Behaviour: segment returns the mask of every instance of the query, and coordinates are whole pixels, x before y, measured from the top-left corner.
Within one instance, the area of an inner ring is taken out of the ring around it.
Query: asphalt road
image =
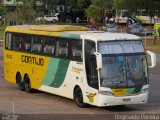
[[[110,107],[100,108],[92,106],[90,106],[87,108],[80,108],[75,105],[74,101],[61,97],[46,93],[42,92],[28,93],[21,91],[18,90],[16,85],[9,83],[8,82],[4,80],[3,65],[3,53],[1,46],[0,48],[0,111],[3,115],[4,116],[0,116],[0,120],[1,119],[7,115],[5,114],[19,114],[18,116],[18,120],[34,120],[38,119],[43,120],[62,120],[60,119],[69,120],[79,120],[83,119],[101,120],[105,119],[106,120],[117,119],[121,119],[115,116],[120,115],[129,115],[138,114],[136,115],[142,114],[149,115],[147,114],[159,115],[159,120],[160,120],[160,53],[156,53],[157,55],[157,67],[149,70],[150,80],[150,89],[148,102],[147,104],[133,105],[122,106],[114,107]],[[1,45],[2,44],[0,41],[0,47]]]

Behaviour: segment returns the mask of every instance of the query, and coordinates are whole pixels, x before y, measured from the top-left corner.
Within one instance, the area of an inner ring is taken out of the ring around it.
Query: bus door
[[[87,82],[88,84],[86,90],[88,102],[91,104],[96,104],[96,103],[98,99],[98,74],[96,68],[97,68],[96,57],[94,54],[94,53],[96,50],[96,46],[95,42],[87,40],[85,42],[85,62],[86,76]]]

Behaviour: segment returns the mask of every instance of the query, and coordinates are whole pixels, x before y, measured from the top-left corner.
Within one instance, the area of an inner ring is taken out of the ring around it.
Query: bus
[[[4,63],[4,75],[6,80],[17,85],[21,91],[32,92],[34,89],[50,93],[68,98],[73,99],[79,107],[86,107],[88,104],[101,107],[131,104],[139,104],[147,102],[149,85],[148,67],[155,67],[156,65],[156,57],[154,53],[150,51],[145,51],[141,38],[134,35],[123,33],[112,33],[101,31],[88,31],[88,28],[82,26],[66,25],[21,25],[17,26],[10,26],[6,28],[5,33]],[[151,62],[149,66],[147,62],[147,55],[149,56]]]
[[[141,10],[136,12],[131,13],[133,14],[129,13],[129,11],[127,10],[119,10],[121,11],[116,11],[116,15],[114,19],[112,18],[109,20],[112,21],[115,19],[116,24],[117,23],[124,24],[132,24],[136,23],[146,25],[152,24],[153,25],[155,23],[159,22],[159,19],[156,15],[156,14],[151,18],[148,13],[147,14],[145,10]],[[119,16],[117,12],[121,13],[119,14]]]

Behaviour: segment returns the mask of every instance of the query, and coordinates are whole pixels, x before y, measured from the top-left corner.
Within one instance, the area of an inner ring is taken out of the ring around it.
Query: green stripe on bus
[[[128,88],[128,94],[133,94],[133,93],[135,89],[136,88]]]
[[[53,58],[52,57],[48,66],[48,68],[46,72],[46,74],[44,80],[40,83],[43,85],[49,86],[57,88],[61,86],[64,81],[68,68],[69,64],[69,60],[62,60]]]
[[[135,93],[139,93],[141,91],[142,87],[143,86],[139,86],[138,88],[137,86],[133,92],[133,95]]]
[[[69,60],[60,60],[56,74],[55,78],[53,82],[50,86],[53,87],[57,88],[61,86],[63,84],[68,68],[69,64]]]
[[[49,86],[48,85],[52,84],[53,81],[56,75],[56,73],[58,66],[60,60],[59,59],[51,58],[49,63],[48,68],[46,72],[45,78],[44,79],[41,83],[41,84],[45,85]]]
[[[60,33],[60,35],[61,37],[70,38],[80,39],[80,35],[72,34]]]

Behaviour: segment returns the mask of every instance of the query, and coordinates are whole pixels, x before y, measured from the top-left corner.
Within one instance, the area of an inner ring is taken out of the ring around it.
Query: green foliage
[[[8,10],[4,7],[0,7],[0,16],[3,15],[5,15],[7,11]]]
[[[87,10],[86,8],[86,16],[89,17],[99,18],[99,20],[104,22],[105,21],[104,18],[105,20],[106,11],[112,10],[112,9],[114,2],[113,0],[91,0],[91,4]]]
[[[4,31],[0,31],[0,40],[4,40]]]
[[[101,9],[98,7],[92,5],[87,9],[85,10],[87,18],[88,17],[92,17],[96,19],[100,20],[101,16]]]
[[[60,10],[61,16],[61,21],[65,22],[67,18],[67,14],[70,14],[72,18],[78,16],[80,15],[78,14],[84,13],[85,9],[90,5],[90,0],[42,0],[44,3],[46,7],[44,8],[46,8],[48,13],[46,14],[50,14],[51,11],[58,12],[60,12],[56,9],[58,5]]]
[[[99,7],[100,9],[107,10],[111,10],[114,2],[113,0],[91,0],[92,5]]]
[[[114,9],[127,9],[131,11],[144,10],[149,11],[153,11],[160,10],[160,1],[158,0],[115,0],[114,5]]]
[[[34,20],[36,16],[36,12],[34,8],[35,6],[35,1],[33,0],[26,0],[22,3],[24,4],[17,4],[17,9],[16,7],[17,13],[16,11],[17,15],[17,19],[18,17],[17,21],[18,23],[25,24],[32,23]]]

